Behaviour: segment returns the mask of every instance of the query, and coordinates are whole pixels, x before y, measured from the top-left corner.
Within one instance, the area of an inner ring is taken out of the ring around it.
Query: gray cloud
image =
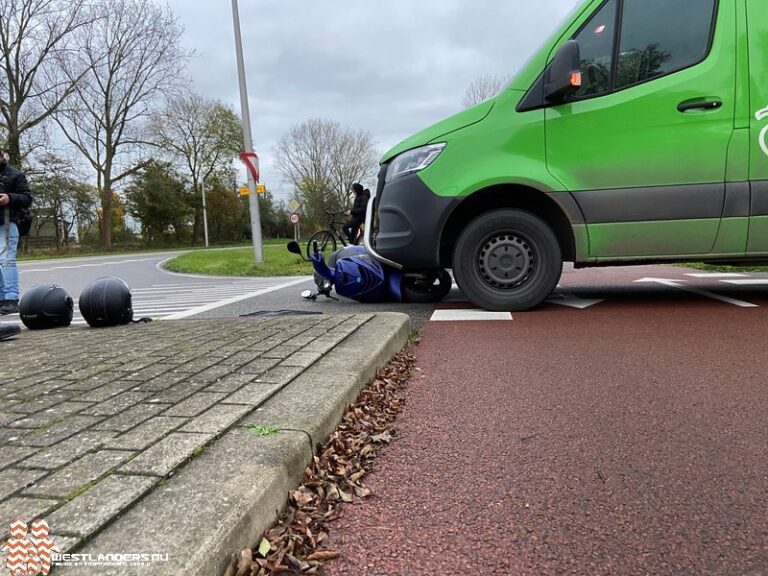
[[[466,87],[479,74],[509,74],[520,68],[573,6],[577,0],[420,0],[296,0],[239,0],[254,140],[254,145],[261,158],[262,180],[286,196],[292,191],[281,184],[273,166],[273,145],[290,126],[311,118],[325,118],[372,132],[382,152],[412,133],[459,110]],[[230,1],[168,0],[185,29],[184,45],[198,53],[189,66],[197,90],[208,97],[219,99],[240,110]]]

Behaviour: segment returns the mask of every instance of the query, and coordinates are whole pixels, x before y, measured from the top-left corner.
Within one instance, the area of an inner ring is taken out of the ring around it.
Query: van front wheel
[[[519,311],[534,308],[543,302],[555,288],[562,272],[562,256],[558,241],[550,227],[537,216],[523,210],[503,209],[483,214],[474,220],[464,229],[456,243],[453,260],[454,273],[457,283],[468,298],[475,304],[488,310],[501,311]]]

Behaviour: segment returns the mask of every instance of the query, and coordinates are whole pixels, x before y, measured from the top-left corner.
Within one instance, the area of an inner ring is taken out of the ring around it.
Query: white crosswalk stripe
[[[226,284],[222,286],[221,281],[201,282],[193,284],[161,284],[146,288],[131,289],[134,314],[134,319],[150,317],[156,320],[163,319],[178,319],[185,318],[220,307],[258,296],[310,280],[310,277],[280,277],[276,278],[254,278],[231,280],[226,280]],[[75,298],[73,325],[82,325],[86,323],[79,311],[78,302]],[[18,314],[1,317],[3,321],[19,321]]]

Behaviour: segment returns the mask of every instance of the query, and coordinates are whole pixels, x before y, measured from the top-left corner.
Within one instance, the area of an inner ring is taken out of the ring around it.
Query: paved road
[[[568,272],[563,276],[560,303],[498,321],[459,302],[442,305],[422,332],[416,375],[410,387],[406,410],[398,424],[402,434],[379,461],[368,482],[376,497],[349,509],[327,545],[342,552],[344,558],[326,567],[327,576],[399,574],[569,575],[760,576],[768,575],[768,395],[765,366],[768,307],[767,276],[694,276],[692,270],[659,267]],[[450,314],[472,314],[478,321],[451,321]]]
[[[314,288],[314,282],[308,278],[222,278],[174,274],[160,268],[163,262],[182,252],[163,252],[153,254],[137,254],[22,262],[20,268],[22,291],[40,283],[55,283],[61,285],[76,299],[88,282],[103,276],[116,276],[125,279],[132,289],[135,317],[172,318],[194,317],[198,318],[233,317],[261,311],[294,310],[318,311],[325,314],[359,312],[397,311],[410,314],[415,327],[430,319],[434,305],[403,305],[397,304],[363,305],[347,301],[341,302],[323,299],[316,302],[306,302],[299,296],[303,290]],[[84,323],[75,305],[75,324]],[[2,318],[11,321],[18,320],[17,315]],[[267,249],[284,249],[276,247]]]
[[[222,278],[173,274],[161,269],[162,262],[181,253],[163,253],[122,255],[22,262],[19,266],[23,294],[24,290],[41,283],[56,283],[65,288],[76,300],[84,287],[94,279],[104,276],[116,276],[124,279],[132,289],[135,317],[180,318],[195,316],[242,301],[252,299],[284,287],[293,286],[303,280],[292,277],[284,278]],[[84,323],[75,305],[75,324]],[[19,317],[15,315],[3,319],[14,321]]]

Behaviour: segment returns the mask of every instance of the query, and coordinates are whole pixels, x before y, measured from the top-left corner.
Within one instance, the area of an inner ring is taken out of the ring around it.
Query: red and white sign
[[[259,160],[258,155],[254,152],[242,152],[240,155],[241,160],[244,162],[252,175],[254,179],[254,181],[258,183],[260,181]]]
[[[299,223],[300,221],[300,215],[297,213],[291,213],[289,217],[290,222],[294,225]]]

